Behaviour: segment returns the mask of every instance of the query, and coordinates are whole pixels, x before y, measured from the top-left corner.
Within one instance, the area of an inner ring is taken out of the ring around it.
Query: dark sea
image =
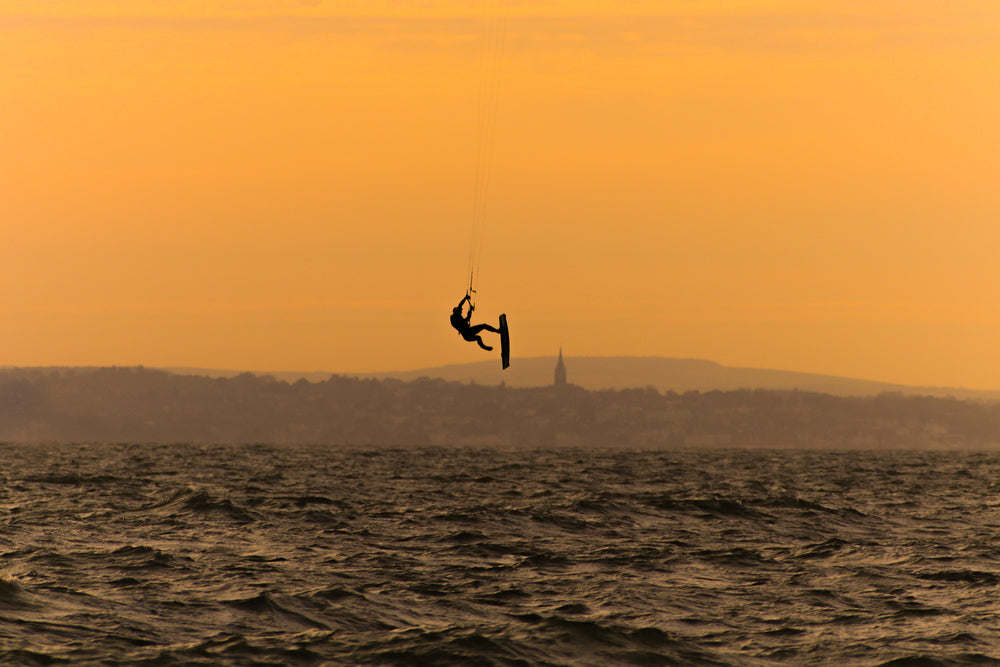
[[[0,445],[0,665],[14,665],[1000,665],[1000,453],[715,450],[679,451],[340,448],[287,446],[83,445]]]

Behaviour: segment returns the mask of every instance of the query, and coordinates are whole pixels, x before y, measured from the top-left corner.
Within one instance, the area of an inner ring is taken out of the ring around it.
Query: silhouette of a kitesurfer
[[[477,342],[480,347],[490,352],[493,348],[485,344],[479,334],[484,330],[496,333],[500,333],[500,329],[491,326],[487,324],[471,325],[471,319],[474,308],[471,302],[471,296],[468,292],[465,296],[453,310],[450,319],[451,324],[467,342]],[[463,309],[468,304],[468,313],[463,314]]]

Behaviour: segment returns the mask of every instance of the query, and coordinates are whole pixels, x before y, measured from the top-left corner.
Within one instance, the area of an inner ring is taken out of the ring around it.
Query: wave
[[[468,557],[485,559],[509,556],[528,556],[538,553],[533,547],[515,543],[511,544],[504,544],[485,540],[477,542],[460,542],[443,550],[450,554]]]
[[[26,597],[25,591],[19,580],[8,574],[4,573],[0,573],[0,609],[7,607],[18,606],[31,606]]]
[[[815,559],[828,558],[850,546],[848,542],[839,538],[831,538],[822,542],[808,545],[798,550],[792,557],[796,559]]]
[[[224,600],[223,604],[237,610],[248,612],[255,615],[268,615],[280,625],[285,626],[289,624],[298,625],[310,628],[329,630],[330,626],[324,621],[305,611],[294,609],[295,603],[292,597],[279,595],[265,591],[252,597]]]
[[[756,550],[744,548],[731,548],[727,549],[717,549],[700,550],[696,552],[697,557],[708,561],[722,563],[732,565],[741,565],[754,567],[763,563],[774,563],[774,560],[764,556]]]
[[[956,667],[990,665],[996,664],[996,657],[977,653],[964,653],[946,656],[938,656],[919,653],[895,658],[879,663],[873,667]]]
[[[326,510],[309,509],[298,515],[308,523],[322,526],[328,530],[343,530],[349,527],[349,523],[345,521],[345,517]]]
[[[918,578],[931,581],[956,582],[970,584],[974,586],[994,586],[1000,583],[1000,576],[994,573],[976,570],[943,570],[935,572],[923,572],[916,574]]]
[[[131,481],[114,475],[102,474],[87,474],[76,472],[69,473],[48,473],[25,476],[22,481],[36,483],[71,486],[82,486],[86,485],[101,486],[112,486],[121,485]]]
[[[501,627],[471,627],[458,625],[439,630],[409,630],[398,633],[386,640],[364,646],[357,652],[364,656],[365,663],[401,665],[478,665],[484,667],[539,664],[552,664],[546,651],[535,647],[524,641],[507,636]]]
[[[241,633],[222,632],[187,646],[164,649],[138,664],[169,665],[211,665],[306,664],[318,664],[323,662],[323,654],[312,650],[310,646],[323,646],[333,633],[312,631],[290,636],[284,635],[277,637],[249,637]]]
[[[654,494],[645,498],[643,501],[647,506],[666,511],[687,513],[698,512],[702,517],[731,518],[773,519],[774,516],[754,509],[740,500],[736,499],[715,498],[707,499],[679,499],[658,494]]]
[[[484,542],[488,539],[486,536],[478,532],[462,530],[457,532],[451,533],[443,536],[437,539],[438,542],[442,542],[460,544],[466,544]]]
[[[175,492],[164,500],[140,508],[140,512],[153,512],[178,515],[184,515],[217,516],[243,523],[259,520],[261,515],[226,498],[219,499],[207,491],[187,488]]]
[[[570,513],[562,512],[549,511],[547,512],[538,512],[531,515],[532,520],[541,524],[551,525],[568,532],[575,533],[583,532],[595,528],[603,527],[600,522],[577,517]]]
[[[118,568],[127,569],[176,568],[190,570],[194,562],[191,558],[184,556],[176,556],[155,548],[147,546],[124,546],[108,553],[100,559]]]
[[[507,588],[490,593],[476,596],[472,599],[485,604],[503,606],[517,602],[523,602],[532,599],[532,595],[518,588]]]
[[[302,495],[298,496],[282,496],[275,499],[280,500],[288,501],[301,508],[311,505],[320,505],[335,506],[341,509],[346,510],[351,509],[351,504],[341,499],[335,499],[320,495]]]
[[[866,515],[858,510],[849,507],[841,508],[831,508],[815,502],[811,501],[792,495],[785,495],[772,498],[752,501],[752,504],[777,509],[798,509],[829,514],[856,517],[865,517]]]
[[[519,620],[532,626],[532,633],[538,636],[542,645],[552,646],[547,659],[561,663],[560,656],[578,655],[581,649],[592,656],[597,663],[614,664],[662,665],[675,664],[724,664],[712,653],[655,626],[631,626],[604,621],[529,614],[520,616]]]
[[[348,599],[367,601],[367,598],[362,594],[352,589],[339,586],[317,589],[300,595],[312,598],[320,598],[328,602],[341,602]]]

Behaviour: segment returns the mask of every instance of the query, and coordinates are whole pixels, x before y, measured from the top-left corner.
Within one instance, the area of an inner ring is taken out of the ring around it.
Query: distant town
[[[570,372],[560,356],[549,386],[519,388],[419,378],[410,381],[333,375],[319,381],[290,381],[246,373],[230,377],[210,377],[135,367],[0,370],[0,442],[101,442],[296,443],[361,446],[635,447],[652,448],[748,447],[861,448],[865,449],[1000,448],[1000,403],[887,392],[872,396],[842,396],[798,390],[661,391],[653,387],[597,390],[586,390],[572,384]]]

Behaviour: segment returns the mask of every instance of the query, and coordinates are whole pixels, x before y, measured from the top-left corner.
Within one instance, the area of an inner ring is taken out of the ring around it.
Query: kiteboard
[[[509,368],[510,345],[506,314],[501,314],[499,318],[500,330],[502,367],[504,369]]]

